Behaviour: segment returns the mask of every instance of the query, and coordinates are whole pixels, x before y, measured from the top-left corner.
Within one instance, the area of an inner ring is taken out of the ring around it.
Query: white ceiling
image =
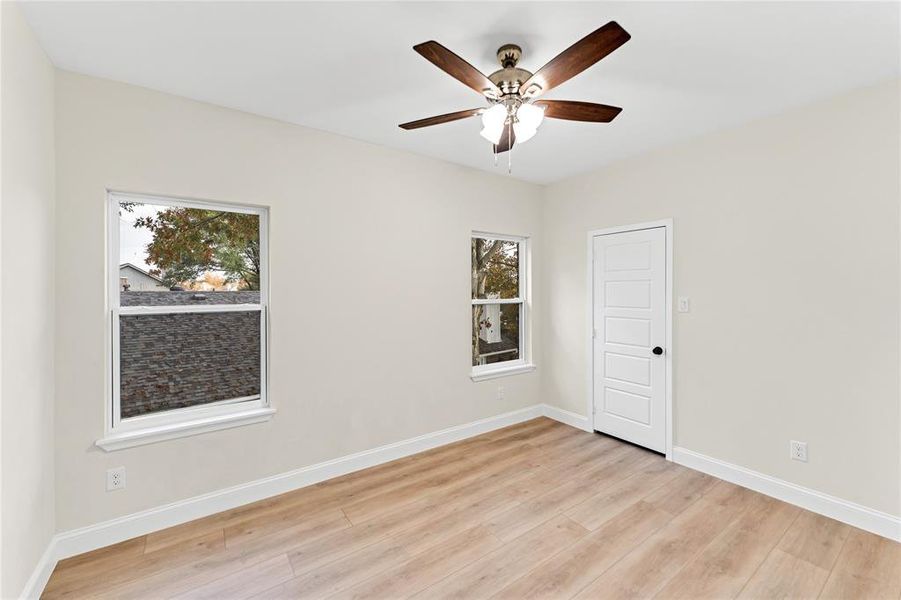
[[[546,95],[550,98],[592,101],[625,107],[612,124],[583,124],[547,119],[535,139],[514,149],[514,177],[538,183],[552,182],[658,146],[736,124],[846,90],[899,76],[899,3],[891,2],[633,2],[365,3],[235,2],[32,2],[24,6],[26,17],[55,64],[60,68],[131,83],[499,173],[507,169],[494,167],[489,145],[478,136],[478,118],[412,131],[399,130],[397,123],[483,105],[479,95],[442,72],[412,51],[412,45],[434,38],[487,74],[498,68],[493,53],[503,42],[523,46],[522,67],[533,71],[575,41],[612,19],[632,34],[631,40],[604,60]]]

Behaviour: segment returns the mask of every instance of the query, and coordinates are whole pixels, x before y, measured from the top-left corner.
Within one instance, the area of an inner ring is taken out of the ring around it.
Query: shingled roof
[[[120,316],[120,411],[123,418],[220,401],[259,395],[261,380],[260,312],[256,311],[215,313],[187,313]],[[260,297],[259,291],[229,292],[207,292],[172,291],[168,292],[120,292],[121,306],[211,305],[216,304],[258,304]]]
[[[479,338],[479,353],[482,355],[514,350],[518,350],[519,346],[518,341],[508,338],[502,337],[501,342],[489,343]]]

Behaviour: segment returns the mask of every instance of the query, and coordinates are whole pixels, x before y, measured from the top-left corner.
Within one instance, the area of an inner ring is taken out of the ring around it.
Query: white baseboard
[[[726,462],[683,448],[676,447],[672,450],[674,462],[764,494],[884,537],[901,542],[901,518],[817,491]]]
[[[54,536],[23,591],[22,598],[39,598],[58,560],[76,555],[274,496],[347,474],[542,416],[545,412],[542,404],[530,407],[450,428],[269,477],[128,515],[83,528],[60,533]]]
[[[587,417],[579,414],[546,404],[541,405],[544,416],[555,420],[570,426],[586,431],[591,431],[592,428]]]
[[[56,556],[56,537],[50,539],[50,541],[45,551],[39,560],[37,565],[26,583],[20,598],[31,600],[37,600],[43,591],[56,565],[58,559]]]

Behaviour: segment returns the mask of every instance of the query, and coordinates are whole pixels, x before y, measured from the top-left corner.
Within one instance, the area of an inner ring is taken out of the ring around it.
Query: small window
[[[112,325],[112,389],[107,438],[141,437],[140,432],[165,430],[168,426],[186,430],[186,425],[230,424],[230,417],[255,418],[269,411],[266,390],[267,276],[266,209],[212,204],[192,201],[110,193],[110,301]]]
[[[473,378],[477,379],[511,371],[530,370],[527,352],[528,304],[526,298],[527,261],[526,242],[525,238],[478,233],[472,236],[471,243],[472,327],[471,331],[472,368]]]

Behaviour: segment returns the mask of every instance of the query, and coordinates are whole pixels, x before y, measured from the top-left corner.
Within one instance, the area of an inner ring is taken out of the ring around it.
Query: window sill
[[[267,421],[276,413],[274,408],[254,408],[249,410],[211,417],[202,418],[161,426],[151,427],[109,434],[95,442],[95,445],[108,452],[173,439],[191,436],[214,431]]]
[[[472,381],[478,382],[503,377],[521,374],[531,372],[536,368],[534,364],[526,364],[524,365],[519,365],[499,368],[488,371],[484,371],[477,373],[472,373],[471,376]]]

